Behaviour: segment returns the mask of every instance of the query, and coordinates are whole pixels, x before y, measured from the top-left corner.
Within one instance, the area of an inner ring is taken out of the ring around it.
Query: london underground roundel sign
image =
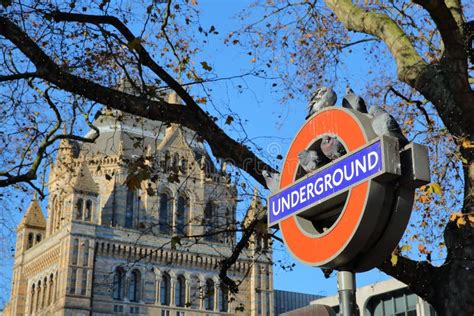
[[[397,245],[407,225],[411,212],[415,188],[429,181],[428,155],[426,147],[411,142],[400,151],[397,139],[389,136],[377,136],[372,129],[370,116],[354,110],[337,107],[329,107],[318,112],[308,119],[296,135],[288,151],[282,170],[279,191],[271,195],[268,200],[268,221],[270,226],[279,225],[285,243],[292,254],[303,263],[314,266],[338,269],[350,269],[354,271],[364,271],[372,268],[384,260]],[[335,137],[345,146],[346,154],[306,175],[299,163],[298,153],[304,150],[318,150],[322,139],[325,135]]]

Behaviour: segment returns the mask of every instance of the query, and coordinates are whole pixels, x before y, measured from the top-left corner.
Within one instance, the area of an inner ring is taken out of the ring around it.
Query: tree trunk
[[[474,315],[474,309],[474,229],[469,223],[458,227],[455,222],[450,222],[446,227],[444,235],[448,251],[448,256],[445,263],[441,267],[436,268],[436,272],[432,277],[432,287],[436,289],[434,297],[428,301],[432,304],[439,315]]]

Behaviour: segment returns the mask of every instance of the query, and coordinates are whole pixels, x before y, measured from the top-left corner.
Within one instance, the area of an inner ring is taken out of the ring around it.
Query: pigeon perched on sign
[[[337,100],[337,96],[333,89],[328,87],[321,87],[314,92],[311,97],[310,101],[308,105],[308,114],[306,118],[307,119],[312,115],[323,108],[328,107],[335,105]]]
[[[347,108],[356,110],[363,113],[367,113],[367,108],[364,100],[359,96],[355,94],[353,90],[349,87],[347,87],[345,96],[343,98],[342,104],[344,108]]]
[[[280,174],[278,173],[269,173],[269,172],[265,170],[263,171],[262,172],[262,176],[264,177],[266,184],[267,188],[273,193],[279,191],[280,187]]]
[[[394,117],[378,106],[372,106],[369,110],[369,114],[372,116],[371,123],[373,129],[375,133],[379,136],[386,135],[394,137],[398,139],[400,144],[400,147],[404,147],[409,142],[403,134],[400,127],[394,118]]]
[[[298,153],[299,165],[308,173],[313,171],[317,169],[318,163],[319,165],[322,161],[322,157],[318,155],[317,151],[311,150],[304,150]]]
[[[346,151],[342,143],[339,141],[334,137],[328,136],[324,136],[321,143],[321,149],[323,153],[328,159],[333,160],[334,160],[340,157],[346,153]]]

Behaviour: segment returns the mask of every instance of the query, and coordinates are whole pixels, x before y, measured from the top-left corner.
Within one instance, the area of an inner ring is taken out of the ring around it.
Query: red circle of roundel
[[[299,260],[311,265],[322,265],[332,259],[343,250],[356,228],[362,215],[369,187],[367,180],[353,187],[348,194],[345,207],[340,217],[333,227],[325,234],[313,237],[307,235],[302,232],[297,224],[294,215],[279,223],[283,238],[288,248]],[[346,145],[348,152],[351,152],[367,143],[367,138],[355,117],[343,110],[332,107],[319,112],[307,120],[294,139],[287,154],[281,175],[280,188],[288,187],[294,180],[298,166],[298,153],[311,145],[314,139],[324,134],[332,134],[338,136]]]

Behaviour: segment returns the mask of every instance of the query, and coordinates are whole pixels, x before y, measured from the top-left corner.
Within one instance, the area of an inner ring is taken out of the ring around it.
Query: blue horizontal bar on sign
[[[311,207],[342,193],[352,186],[356,184],[374,177],[384,170],[382,148],[382,143],[380,140],[355,152],[346,155],[327,167],[326,166],[321,169],[273,195],[269,197],[268,203],[269,215],[269,226],[273,226],[282,220],[292,215],[296,215]]]

